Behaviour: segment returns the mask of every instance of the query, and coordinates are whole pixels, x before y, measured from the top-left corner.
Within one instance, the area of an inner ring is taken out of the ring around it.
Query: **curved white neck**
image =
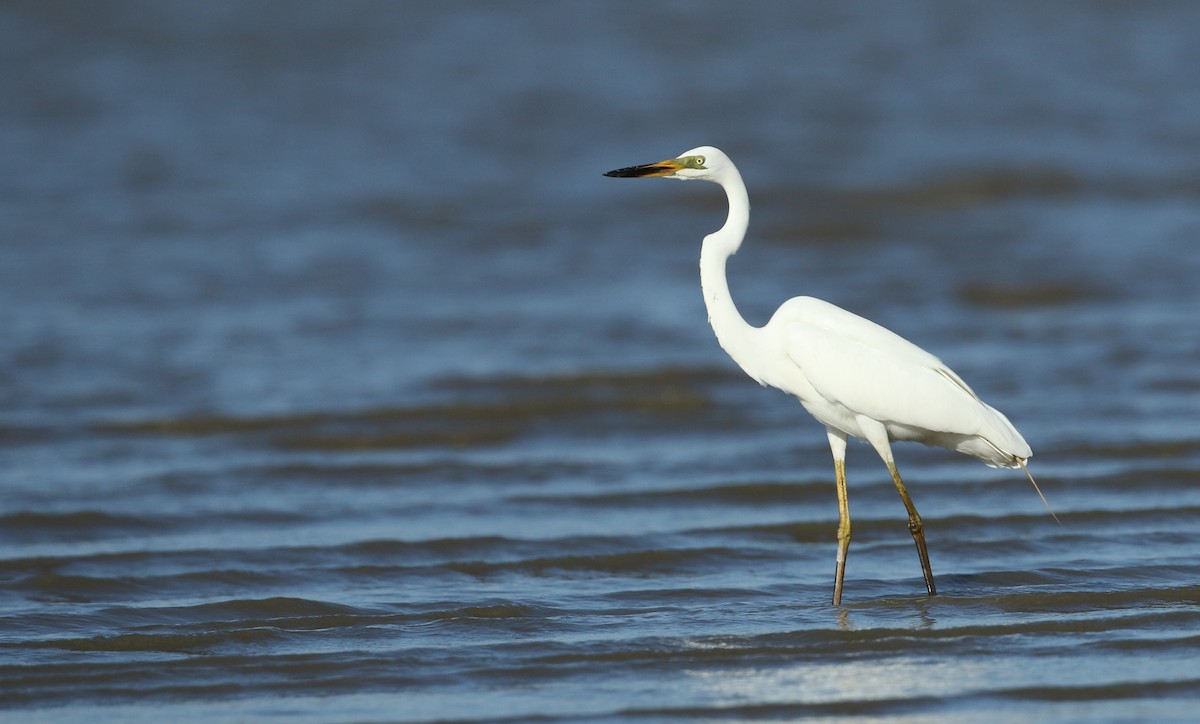
[[[757,375],[752,370],[754,359],[750,352],[750,336],[755,329],[742,318],[731,297],[726,276],[726,262],[741,246],[749,221],[749,201],[746,189],[738,171],[734,168],[718,181],[728,196],[729,210],[725,224],[717,231],[704,238],[700,258],[701,286],[711,325],[721,346],[744,370],[757,379]]]

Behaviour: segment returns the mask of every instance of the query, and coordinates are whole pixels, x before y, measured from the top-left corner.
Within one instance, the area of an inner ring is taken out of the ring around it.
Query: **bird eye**
[[[704,156],[694,156],[693,159],[693,167],[700,169],[704,168],[705,160],[706,160]]]

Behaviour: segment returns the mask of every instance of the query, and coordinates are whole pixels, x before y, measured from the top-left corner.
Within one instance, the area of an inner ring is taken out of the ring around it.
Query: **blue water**
[[[1189,720],[1200,696],[1200,283],[1200,35],[1200,5],[1177,3],[452,3],[113,3],[8,3],[0,11],[0,720],[26,721],[528,721],[854,718],[897,720]],[[749,239],[728,270],[738,308],[758,325],[788,296],[810,293],[880,322],[938,354],[1017,425],[1036,452],[1030,466],[1062,524],[1056,525],[1020,471],[998,471],[947,451],[897,444],[897,462],[924,520],[939,597],[926,598],[901,503],[872,449],[853,444],[848,465],[854,531],[842,607],[831,607],[837,508],[826,436],[795,401],[746,379],[712,339],[695,273],[700,239],[722,223],[725,199],[710,185],[604,179],[605,170],[671,157],[701,143],[721,146],[741,168],[754,204]]]

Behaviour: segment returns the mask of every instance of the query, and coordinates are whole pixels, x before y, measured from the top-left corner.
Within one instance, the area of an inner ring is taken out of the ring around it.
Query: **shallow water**
[[[1200,167],[1195,159],[1200,113],[1200,7],[1187,4],[758,4],[741,12],[720,3],[200,4],[7,4],[0,12],[0,330],[0,717],[17,720],[226,721],[633,720],[855,717],[908,721],[1189,719],[1200,697],[1200,333]],[[657,160],[708,142],[737,160],[755,203],[749,239],[729,270],[740,309],[757,324],[791,294],[817,295],[879,321],[937,353],[1016,423],[1036,451],[1030,465],[1062,524],[1056,525],[1025,478],[949,452],[898,444],[897,460],[924,520],[940,596],[927,599],[899,500],[871,448],[852,445],[848,467],[854,528],[843,607],[830,607],[837,510],[826,438],[796,402],[745,379],[713,341],[696,283],[699,238],[721,224],[725,202],[713,187],[602,178],[607,169]]]

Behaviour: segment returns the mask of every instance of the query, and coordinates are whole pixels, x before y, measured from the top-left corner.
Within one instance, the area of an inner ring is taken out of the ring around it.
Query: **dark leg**
[[[937,592],[928,556],[922,521],[909,495],[894,463],[887,460],[887,465],[897,489],[907,510],[909,518],[909,528],[917,548],[927,589],[930,596],[935,596]]]

